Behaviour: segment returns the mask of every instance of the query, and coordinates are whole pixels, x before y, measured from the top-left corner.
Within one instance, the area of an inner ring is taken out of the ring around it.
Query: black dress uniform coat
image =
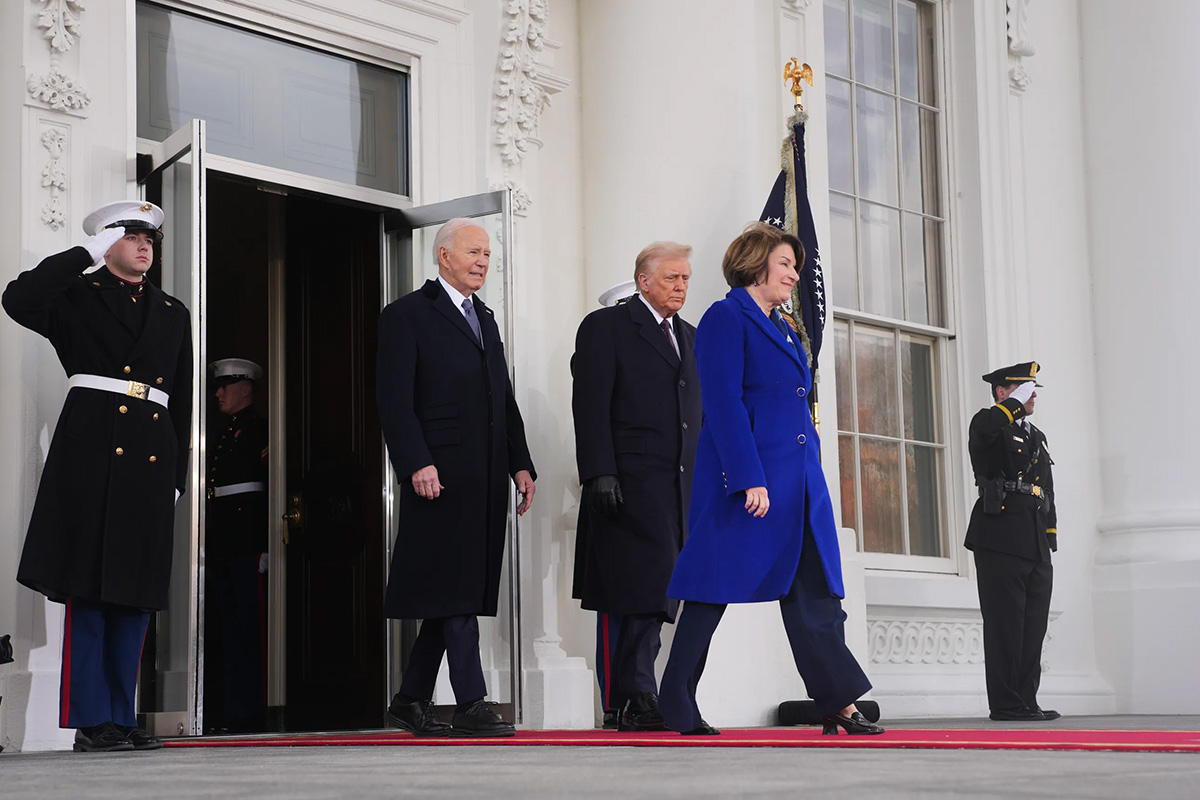
[[[128,287],[104,268],[83,276],[92,259],[82,246],[49,257],[11,282],[3,294],[3,308],[16,322],[50,339],[68,376],[86,374],[144,383],[170,395],[168,409],[148,400],[92,389],[72,388],[65,400],[43,471],[17,576],[21,583],[54,599],[78,598],[146,610],[166,607],[172,552],[175,491],[184,492],[192,408],[192,342],[190,317],[183,304],[147,282],[141,301],[147,304],[135,325]]]
[[[473,302],[483,337],[482,347],[463,315],[437,280],[428,280],[422,288],[387,305],[380,317],[377,371],[378,408],[389,455],[400,485],[399,521],[385,601],[385,614],[392,619],[425,619],[472,614],[495,616],[506,530],[510,477],[524,469],[535,475],[522,420],[514,398],[500,334],[492,312],[476,295]],[[433,464],[444,487],[438,499],[428,500],[417,495],[410,480],[413,472]]]
[[[1006,493],[999,513],[986,513],[984,497],[980,497],[973,509],[964,545],[971,550],[989,550],[1047,563],[1051,560],[1050,552],[1057,550],[1056,515],[1051,458],[1044,433],[1031,424],[1028,431],[1021,422],[1026,414],[1023,407],[1016,399],[1011,398],[976,413],[970,425],[968,447],[977,485],[982,489],[987,482],[998,480],[1018,481],[1041,488],[1042,496],[1038,496],[1011,491]]]
[[[678,356],[644,301],[637,297],[624,304],[591,312],[579,326],[573,360],[573,408],[578,472],[581,483],[601,475],[617,475],[624,501],[616,518],[594,512],[581,502],[577,530],[573,597],[581,600],[583,608],[618,614],[662,613],[672,621],[679,602],[666,597],[676,559],[685,539],[696,449],[702,421],[701,398],[694,354],[695,328],[675,315],[673,328],[680,352]]]
[[[268,443],[268,422],[251,406],[229,417],[228,423],[210,447],[207,486],[210,490],[216,487],[252,482],[265,483],[268,477],[268,466],[262,455]],[[205,552],[210,556],[257,555],[268,551],[267,495],[263,490],[208,498]]]

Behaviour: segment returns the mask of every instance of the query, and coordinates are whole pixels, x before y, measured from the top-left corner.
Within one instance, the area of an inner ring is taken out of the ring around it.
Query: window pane
[[[934,9],[931,4],[912,0],[900,0],[897,7],[898,52],[899,68],[899,93],[906,98],[916,100],[929,105],[936,105],[934,65],[935,42]]]
[[[842,527],[858,530],[857,511],[857,477],[854,442],[854,438],[850,436],[839,436],[839,479],[841,498]]]
[[[908,445],[906,451],[907,506],[910,541],[910,552],[915,555],[940,557],[944,555],[940,516],[939,494],[941,449]]]
[[[860,201],[859,206],[863,289],[864,311],[898,319],[903,319],[903,290],[901,278],[900,225],[899,212],[869,203]]]
[[[904,553],[902,512],[903,508],[900,486],[900,458],[901,446],[897,443],[860,438],[862,486],[862,538],[866,552],[895,553]]]
[[[937,442],[936,411],[934,388],[933,353],[932,342],[905,337],[901,341],[901,376],[902,380],[905,438],[925,442]]]
[[[944,326],[943,300],[942,247],[943,223],[926,219],[923,223],[924,238],[923,251],[925,262],[925,291],[928,303],[928,325]]]
[[[847,77],[850,77],[848,9],[846,0],[824,0],[824,29],[826,64],[826,71]]]
[[[906,212],[903,216],[904,232],[904,249],[907,313],[906,318],[910,321],[929,325],[929,303],[927,295],[924,218]]]
[[[853,157],[850,100],[850,86],[847,82],[829,78],[827,90],[827,131],[829,154],[829,172],[830,188],[853,194]]]
[[[892,10],[892,0],[854,0],[854,14],[855,80],[889,92],[895,92],[894,80]]]
[[[837,400],[837,421],[839,430],[855,431],[856,416],[854,410],[851,377],[851,361],[848,323],[839,321],[834,324],[835,346],[835,380]]]
[[[896,384],[896,349],[894,333],[856,324],[854,341],[855,371],[857,394],[858,428],[859,432],[898,437],[900,433]]]
[[[898,206],[898,182],[895,102],[894,98],[858,87],[855,92],[855,99],[858,170],[858,196]]]
[[[832,284],[833,292],[831,300],[834,305],[852,309],[859,309],[858,273],[853,205],[853,199],[834,193],[830,193],[830,202],[832,270],[826,266],[825,275],[832,275]]]
[[[902,180],[901,185],[902,204],[905,208],[936,216],[941,214],[939,177],[940,151],[938,136],[938,114],[908,102],[901,102],[900,114],[901,124],[901,137],[900,160]]]

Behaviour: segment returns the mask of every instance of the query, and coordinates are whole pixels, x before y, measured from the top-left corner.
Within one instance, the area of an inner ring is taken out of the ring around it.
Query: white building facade
[[[569,366],[575,328],[605,288],[631,277],[635,253],[654,239],[693,244],[694,282],[682,316],[693,322],[726,290],[718,266],[728,242],[759,213],[775,175],[792,99],[780,75],[792,55],[813,66],[817,85],[805,93],[809,190],[822,249],[830,313],[819,381],[823,458],[842,529],[851,646],[869,672],[884,718],[986,714],[981,624],[971,557],[961,546],[975,491],[966,449],[966,423],[989,399],[980,375],[1000,365],[1036,358],[1044,375],[1035,422],[1046,431],[1055,460],[1060,545],[1040,701],[1067,714],[1200,713],[1190,667],[1200,656],[1200,635],[1185,617],[1200,600],[1200,475],[1188,413],[1197,389],[1185,306],[1200,288],[1184,210],[1200,172],[1192,146],[1200,121],[1182,82],[1200,6],[1180,0],[267,0],[13,0],[0,6],[0,282],[83,240],[82,216],[106,200],[148,196],[171,214],[159,280],[193,309],[198,362],[245,354],[268,367],[262,410],[272,418],[269,703],[300,720],[349,684],[336,659],[299,666],[323,646],[379,665],[359,682],[363,703],[381,714],[402,663],[406,629],[359,613],[382,599],[393,499],[376,422],[351,431],[366,509],[354,519],[374,544],[330,552],[314,544],[316,493],[295,442],[321,442],[320,420],[301,425],[329,390],[315,341],[345,339],[346,395],[373,409],[373,312],[428,274],[428,230],[447,215],[484,214],[498,253],[485,300],[498,310],[539,480],[532,512],[516,522],[502,616],[483,630],[491,694],[530,727],[592,727],[596,712],[594,617],[570,597],[578,485],[574,462]],[[63,609],[15,583],[22,542],[66,382],[51,347],[6,318],[0,321],[0,632],[13,634],[16,662],[0,668],[0,746],[30,750],[70,746],[57,720]],[[171,610],[154,624],[141,704],[163,733],[203,732],[203,476],[208,412],[202,381],[195,398],[193,488],[181,503]],[[715,638],[698,700],[715,726],[771,725],[779,701],[804,698],[774,604],[731,608]],[[323,279],[357,288],[326,301],[344,327],[321,328],[303,308]],[[357,599],[315,634],[301,609],[351,594]],[[345,265],[311,241],[356,235]],[[281,521],[294,508],[311,522]]]

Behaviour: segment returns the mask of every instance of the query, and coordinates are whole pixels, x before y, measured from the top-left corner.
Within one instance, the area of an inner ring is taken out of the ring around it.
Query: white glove
[[[1035,382],[1031,381],[1027,381],[1019,385],[1008,397],[1015,399],[1023,406],[1028,401],[1034,392],[1035,388]]]
[[[178,501],[181,496],[180,490],[176,489],[175,492],[175,498],[174,502],[177,504]]]
[[[86,240],[82,245],[92,258],[92,265],[94,266],[100,263],[110,248],[125,235],[125,229],[122,225],[117,227],[103,229]]]

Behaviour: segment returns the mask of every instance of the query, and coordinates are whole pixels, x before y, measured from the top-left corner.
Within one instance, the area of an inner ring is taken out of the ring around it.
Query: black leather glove
[[[619,512],[619,508],[623,503],[623,495],[617,477],[613,475],[602,475],[587,480],[584,485],[584,499],[590,509],[594,512],[614,518]]]

